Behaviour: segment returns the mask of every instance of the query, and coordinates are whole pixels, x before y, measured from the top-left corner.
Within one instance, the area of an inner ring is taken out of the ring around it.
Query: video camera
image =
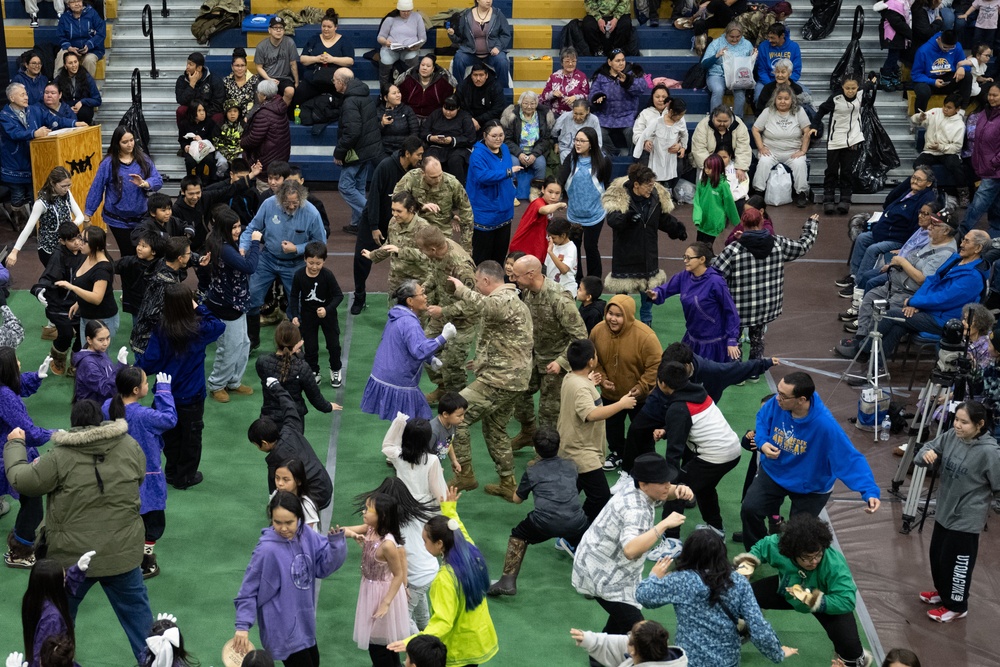
[[[941,333],[936,371],[946,375],[953,376],[971,371],[971,361],[967,355],[968,343],[963,324],[961,320],[954,318],[947,321]]]

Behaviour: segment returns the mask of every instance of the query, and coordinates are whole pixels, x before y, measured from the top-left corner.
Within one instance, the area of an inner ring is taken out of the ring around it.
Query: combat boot
[[[528,545],[524,540],[511,536],[509,539],[501,578],[489,588],[487,594],[491,596],[498,596],[502,595],[513,596],[517,594],[516,582]]]
[[[524,448],[533,446],[533,438],[537,428],[533,422],[531,423],[522,423],[520,432],[511,442],[511,447],[513,451],[518,451]]]
[[[509,502],[514,503],[513,496],[516,491],[517,486],[513,475],[505,475],[500,477],[500,484],[487,484],[484,489],[487,494],[499,497]]]
[[[442,396],[446,393],[445,389],[439,385],[435,390],[429,393],[425,394],[425,398],[429,405],[436,405],[439,401]]]
[[[455,487],[460,491],[468,491],[475,490],[479,485],[474,473],[473,465],[471,461],[461,462],[462,470],[454,476],[449,485]]]

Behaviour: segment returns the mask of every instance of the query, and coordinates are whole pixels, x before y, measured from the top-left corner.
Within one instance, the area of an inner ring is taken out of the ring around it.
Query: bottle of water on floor
[[[889,440],[891,425],[891,417],[887,414],[884,418],[881,425],[880,440],[883,441],[887,441]]]

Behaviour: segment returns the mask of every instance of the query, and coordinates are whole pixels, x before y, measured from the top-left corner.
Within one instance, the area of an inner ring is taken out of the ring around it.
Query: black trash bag
[[[829,35],[834,29],[841,10],[842,0],[811,0],[813,8],[811,15],[802,29],[803,38],[809,41],[821,40]]]
[[[870,72],[864,87],[861,105],[861,128],[864,139],[860,147],[853,174],[854,192],[871,194],[881,191],[884,187],[887,175],[890,170],[899,167],[901,163],[891,140],[880,121],[875,107],[877,76],[874,72]]]
[[[840,91],[842,78],[849,73],[861,77],[865,71],[865,59],[861,49],[860,41],[864,31],[864,10],[860,5],[855,8],[852,32],[852,38],[840,59],[831,72],[830,81],[830,91]]]
[[[126,127],[133,136],[137,147],[149,155],[150,137],[148,128],[142,110],[140,70],[136,67],[131,74],[131,94],[132,104],[123,116],[119,124]]]

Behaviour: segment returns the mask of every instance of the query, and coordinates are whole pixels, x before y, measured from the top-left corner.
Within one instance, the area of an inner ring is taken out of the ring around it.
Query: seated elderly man
[[[571,152],[576,135],[583,127],[592,127],[597,134],[599,144],[603,149],[603,135],[600,123],[596,116],[590,112],[590,104],[588,100],[581,98],[577,98],[572,105],[572,113],[563,114],[558,117],[552,129],[552,138],[558,141],[560,162],[564,162]]]
[[[959,246],[959,250],[945,261],[934,274],[927,277],[914,294],[903,301],[902,305],[890,308],[878,326],[878,331],[882,334],[885,354],[890,357],[905,334],[922,334],[940,335],[944,324],[951,318],[960,318],[964,304],[979,301],[986,286],[988,278],[988,268],[982,257],[984,250],[990,246],[990,236],[983,230],[973,230],[966,235]],[[867,349],[868,343],[866,338],[860,345]]]
[[[850,259],[851,273],[835,283],[842,288],[840,295],[844,298],[852,298],[857,276],[863,271],[871,270],[879,256],[899,248],[916,231],[918,224],[918,214],[922,206],[936,198],[935,177],[929,166],[919,166],[914,171],[909,180],[899,183],[887,196],[884,202],[881,216],[869,232],[862,233],[855,240]]]
[[[875,300],[887,300],[890,308],[903,308],[909,298],[913,296],[929,277],[935,274],[944,262],[954,255],[958,248],[954,236],[956,230],[947,223],[946,216],[933,214],[928,229],[929,243],[904,257],[902,253],[893,256],[891,262],[884,268],[889,282],[868,291],[861,302],[856,321],[847,324],[844,328],[849,331],[853,328],[855,336],[841,340],[835,351],[838,355],[848,358],[853,358],[872,328],[874,304]]]

